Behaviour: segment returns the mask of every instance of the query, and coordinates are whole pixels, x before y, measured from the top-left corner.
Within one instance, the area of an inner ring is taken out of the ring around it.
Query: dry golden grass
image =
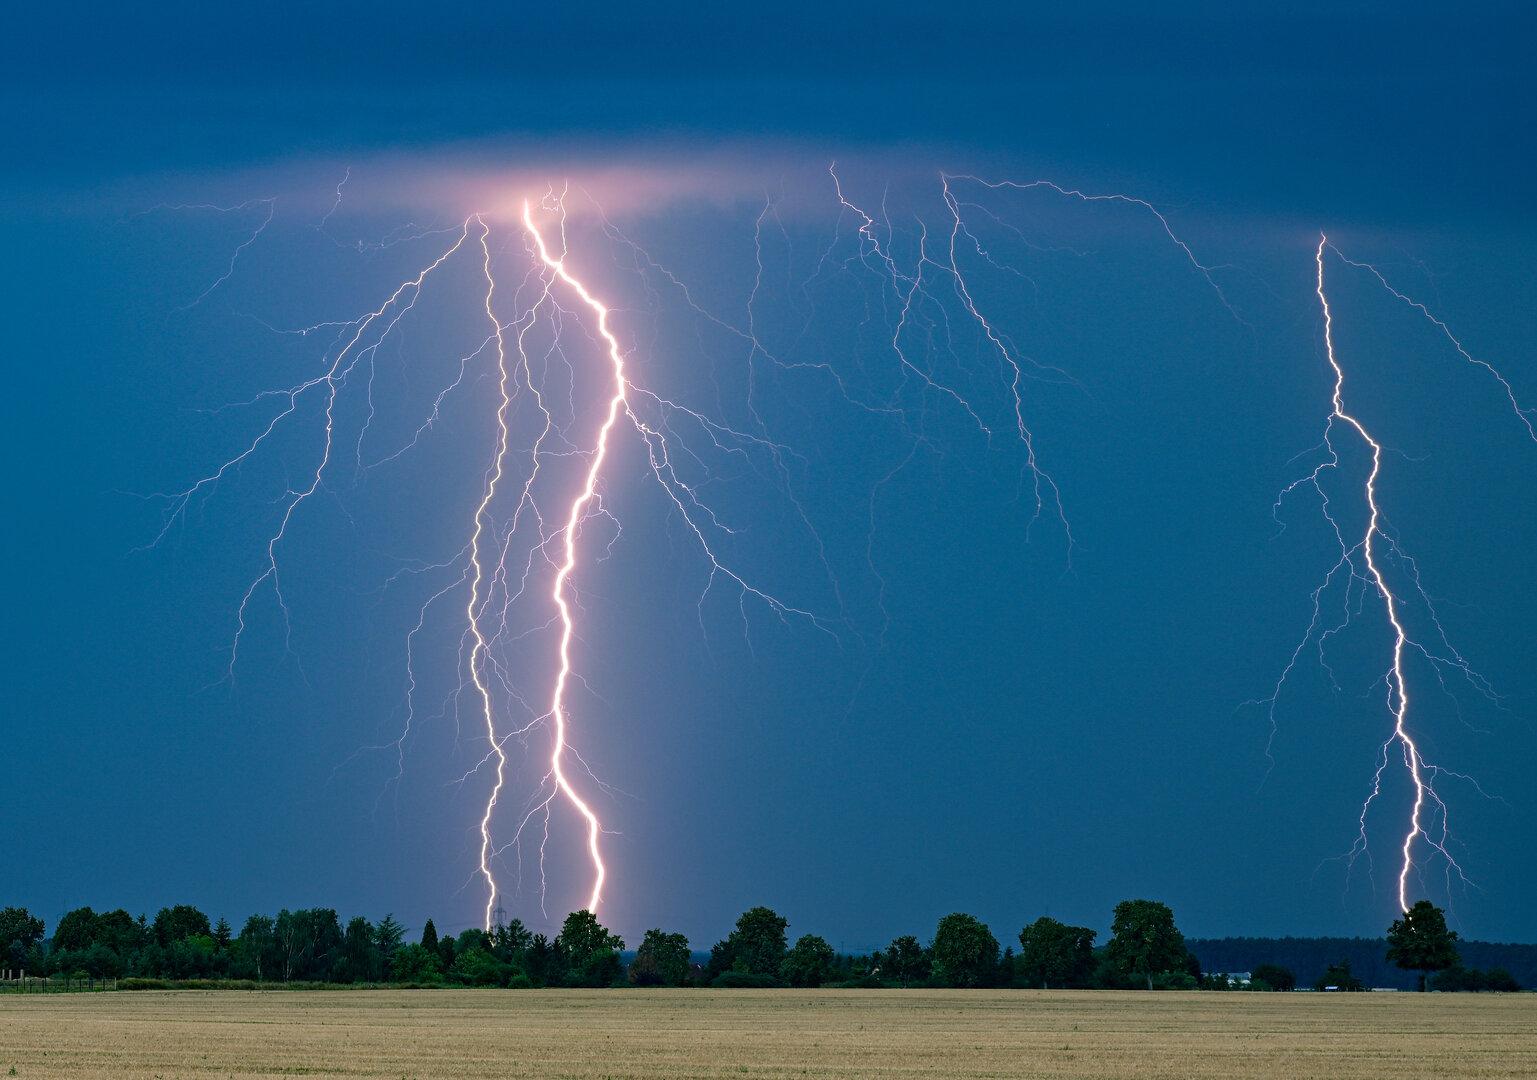
[[[144,992],[0,997],[0,1078],[11,1068],[18,1078],[177,1078],[327,1076],[383,1078],[634,1077],[1116,1077],[1417,1078],[1537,1076],[1537,995],[1257,994],[881,991],[542,991]]]

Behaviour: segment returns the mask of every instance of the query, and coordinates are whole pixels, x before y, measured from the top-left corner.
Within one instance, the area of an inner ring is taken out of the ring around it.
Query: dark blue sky
[[[1029,384],[1029,413],[1078,541],[1069,574],[1059,533],[1014,500],[1018,464],[930,399],[921,410],[934,444],[879,493],[876,538],[866,559],[870,493],[910,447],[806,383],[776,384],[769,419],[806,457],[803,494],[859,627],[842,644],[762,618],[748,648],[729,604],[696,617],[699,564],[633,468],[613,502],[627,532],[591,581],[586,756],[621,793],[604,801],[616,883],[606,914],[628,938],[661,923],[708,945],[746,905],[764,902],[847,947],[873,946],[957,908],[976,910],[1005,937],[1042,911],[1098,927],[1129,894],[1167,899],[1191,934],[1376,932],[1390,919],[1396,789],[1372,829],[1377,885],[1326,860],[1347,850],[1387,718],[1374,685],[1382,638],[1369,613],[1335,656],[1339,690],[1313,665],[1284,698],[1269,767],[1265,716],[1239,704],[1267,692],[1308,619],[1308,592],[1330,562],[1329,538],[1306,502],[1288,504],[1280,538],[1269,508],[1321,431],[1329,389],[1310,274],[1318,228],[1426,302],[1533,402],[1533,89],[1524,50],[1534,28],[1514,3],[1458,15],[1365,5],[1308,5],[1265,19],[1198,5],[1155,17],[1125,4],[1070,18],[962,4],[921,19],[873,5],[701,15],[684,6],[460,14],[378,4],[322,11],[110,13],[56,4],[21,13],[0,49],[8,405],[6,781],[0,787],[0,895],[49,917],[74,904],[146,908],[186,900],[237,920],[254,910],[313,904],[460,926],[478,918],[472,836],[477,790],[451,784],[473,752],[444,721],[421,732],[403,783],[367,747],[399,721],[401,642],[420,597],[377,591],[391,560],[450,554],[487,427],[473,396],[422,457],[389,478],[340,476],[294,548],[296,667],[266,606],[233,688],[215,683],[273,479],[303,465],[301,443],[217,499],[154,552],[154,509],[123,493],[176,487],[230,449],[230,426],[199,412],[283,381],[314,358],[244,315],[290,326],[357,313],[420,265],[430,243],[359,254],[345,243],[451,217],[454,178],[645,160],[684,192],[669,205],[616,207],[615,219],[720,313],[744,319],[762,187],[784,193],[786,227],[766,248],[764,332],[789,344],[805,313],[776,281],[804,280],[837,217],[824,162],[839,158],[852,199],[934,222],[942,167],[1142,195],[1166,210],[1243,315],[1237,322],[1145,214],[1033,196],[994,198],[995,242],[1031,279],[987,276],[983,300],[1031,355],[1066,369],[1082,386]],[[1537,709],[1532,446],[1493,386],[1369,280],[1337,265],[1338,342],[1388,454],[1382,494],[1459,647],[1506,697],[1504,712],[1464,689],[1459,710],[1419,678],[1428,750],[1506,801],[1447,783],[1470,888],[1450,893],[1466,936],[1532,941],[1537,812],[1530,795]],[[582,233],[599,277],[651,337],[646,371],[682,396],[731,354],[674,306],[657,314],[596,233]],[[778,587],[819,603],[819,568],[783,508],[736,477],[720,497],[753,524],[746,552]],[[850,313],[870,295],[842,277],[827,284],[806,355],[879,380],[892,359]],[[424,384],[400,373],[442,364],[465,335],[451,287],[396,355],[382,426],[405,423]],[[217,293],[182,314],[260,217],[140,211],[162,202],[228,201],[278,194],[275,222]],[[689,194],[702,154],[754,177],[715,200]],[[551,915],[580,893],[574,867],[554,859]],[[349,195],[323,236],[311,228],[349,165]],[[890,623],[880,650],[877,595],[883,579]],[[541,923],[527,889],[508,909]]]

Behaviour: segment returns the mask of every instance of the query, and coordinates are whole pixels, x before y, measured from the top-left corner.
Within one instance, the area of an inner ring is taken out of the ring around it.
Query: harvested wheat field
[[[383,1078],[628,1077],[1150,1077],[1425,1078],[1537,1076],[1537,995],[1291,994],[872,991],[492,991],[190,992],[182,991],[0,997],[0,1075],[26,1078],[160,1078],[325,1076]]]

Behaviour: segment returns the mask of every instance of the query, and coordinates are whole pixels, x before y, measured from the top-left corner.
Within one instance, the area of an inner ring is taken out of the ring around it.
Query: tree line
[[[971,914],[953,913],[940,920],[927,944],[909,934],[867,954],[839,954],[823,937],[807,933],[790,942],[787,919],[767,907],[753,907],[701,960],[684,934],[649,929],[626,965],[625,942],[587,910],[570,914],[553,940],[514,920],[508,925],[440,935],[430,919],[414,941],[390,914],[375,923],[359,915],[343,924],[334,909],[312,908],[251,915],[238,932],[189,905],[162,908],[152,920],[120,909],[99,913],[86,906],[66,913],[48,938],[44,922],[18,906],[0,910],[0,967],[37,976],[123,978],[144,985],[193,980],[240,980],[266,984],[372,984],[525,987],[693,986],[738,987],[1014,987],[1104,989],[1294,989],[1296,977],[1276,963],[1256,966],[1242,985],[1223,974],[1204,974],[1166,904],[1138,898],[1115,905],[1109,940],[1097,946],[1097,931],[1042,916],[1019,931],[1014,943],[1002,947],[990,928]],[[1389,930],[1389,960],[1421,974],[1421,989],[1437,971],[1436,989],[1517,989],[1508,973],[1467,971],[1458,965],[1455,941],[1439,909],[1422,900]],[[1326,971],[1317,988],[1361,989],[1346,960]]]
[[[1347,962],[1353,978],[1371,987],[1410,990],[1418,986],[1418,972],[1402,970],[1386,958],[1387,942],[1381,937],[1234,937],[1215,939],[1190,938],[1189,945],[1207,971],[1257,971],[1260,965],[1275,964],[1295,972],[1299,985],[1312,986],[1333,967],[1337,971]],[[1514,985],[1537,988],[1537,945],[1459,940],[1455,943],[1459,958],[1458,965],[1431,976],[1431,989],[1444,990],[1476,986],[1481,980],[1490,989]]]

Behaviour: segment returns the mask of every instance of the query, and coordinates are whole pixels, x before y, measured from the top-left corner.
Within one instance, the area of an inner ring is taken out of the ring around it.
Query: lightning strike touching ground
[[[1338,559],[1311,593],[1312,615],[1305,634],[1291,654],[1269,697],[1258,703],[1267,707],[1274,739],[1277,703],[1308,644],[1315,644],[1319,664],[1334,678],[1325,656],[1327,643],[1350,623],[1369,594],[1377,599],[1391,635],[1390,662],[1382,678],[1393,725],[1380,749],[1370,791],[1360,809],[1357,835],[1346,860],[1368,855],[1366,819],[1383,790],[1383,780],[1396,750],[1413,795],[1399,847],[1396,899],[1402,911],[1410,907],[1411,878],[1418,866],[1417,852],[1425,848],[1444,860],[1446,872],[1471,885],[1450,848],[1449,808],[1434,782],[1443,775],[1466,780],[1482,793],[1473,779],[1427,761],[1415,732],[1407,659],[1412,654],[1425,660],[1445,690],[1444,671],[1454,671],[1488,699],[1497,698],[1491,685],[1449,641],[1433,600],[1424,588],[1417,564],[1387,527],[1379,490],[1385,448],[1347,403],[1345,366],[1335,341],[1334,314],[1326,287],[1326,255],[1332,254],[1343,264],[1369,272],[1391,295],[1419,311],[1453,346],[1462,359],[1487,371],[1499,384],[1528,436],[1536,439],[1529,410],[1522,409],[1508,380],[1490,363],[1475,359],[1449,329],[1423,306],[1392,287],[1377,267],[1347,258],[1321,233],[1315,252],[1315,290],[1322,317],[1324,354],[1332,374],[1331,410],[1323,434],[1324,459],[1306,475],[1285,487],[1276,501],[1276,511],[1288,496],[1305,487],[1313,490],[1338,546]],[[1366,520],[1359,536],[1346,536],[1323,480],[1345,467],[1335,441],[1337,426],[1350,430],[1369,454],[1369,467],[1360,483],[1359,499]],[[1337,620],[1323,616],[1323,601],[1337,581],[1343,582],[1341,612]],[[1411,606],[1422,615],[1433,639],[1416,636],[1409,627]]]
[[[566,687],[571,677],[571,645],[575,627],[566,583],[577,566],[578,531],[593,500],[608,450],[610,436],[626,405],[626,381],[621,347],[609,325],[609,312],[566,267],[564,252],[555,256],[534,221],[530,204],[525,200],[522,219],[534,242],[540,259],[593,312],[613,370],[613,389],[602,425],[597,433],[582,489],[570,505],[561,534],[564,555],[552,587],[552,597],[560,616],[559,666],[550,700],[550,713],[554,722],[549,769],[559,789],[586,821],[588,850],[593,866],[593,877],[587,911],[597,912],[606,875],[600,849],[601,824],[596,814],[574,789],[564,767],[567,727]]]
[[[404,698],[387,721],[398,733],[378,747],[395,759],[394,785],[405,777],[408,747],[430,720],[449,718],[473,765],[458,778],[477,798],[474,869],[465,879],[484,891],[484,926],[521,887],[525,832],[536,833],[540,908],[544,908],[552,824],[581,830],[584,906],[595,913],[613,885],[603,852],[609,787],[587,765],[595,732],[581,695],[601,702],[584,657],[588,582],[622,537],[615,493],[631,468],[698,559],[703,581],[696,602],[701,638],[713,655],[705,609],[726,599],[752,655],[758,614],[879,655],[893,621],[877,542],[878,502],[904,472],[956,445],[1004,461],[1027,538],[1040,518],[1058,525],[1068,567],[1076,544],[1063,491],[1046,463],[1056,452],[1031,427],[1035,387],[1083,389],[1066,367],[1032,356],[1022,329],[990,285],[1037,287],[1015,255],[1086,258],[1083,252],[1037,245],[994,204],[1018,195],[1134,215],[1173,266],[1245,328],[1214,267],[1200,261],[1163,212],[1133,195],[1087,193],[1049,181],[997,181],[946,172],[909,214],[861,197],[831,165],[833,232],[803,279],[775,200],[766,196],[752,224],[751,285],[740,315],[710,308],[709,290],[666,267],[587,196],[597,229],[572,231],[569,185],[521,202],[513,221],[473,212],[448,229],[412,225],[374,245],[342,243],[344,175],[318,225],[337,247],[370,253],[430,242],[435,253],[362,315],[273,331],[301,342],[326,340],[317,373],[238,404],[270,412],[240,449],[186,487],[159,495],[163,512],[154,546],[288,431],[310,440],[300,482],[284,482],[256,567],[236,603],[225,677],[233,681],[254,604],[270,589],[291,655],[292,614],[283,561],[296,518],[320,493],[337,494],[350,461],[355,483],[408,461],[445,430],[455,406],[486,426],[472,500],[454,504],[447,553],[401,563],[382,588],[422,581],[422,597],[403,636]],[[1349,404],[1325,278],[1326,255],[1370,274],[1501,386],[1528,435],[1537,442],[1533,416],[1498,369],[1473,355],[1430,311],[1321,239],[1314,256],[1333,391],[1320,465],[1281,492],[1316,491],[1339,555],[1312,595],[1312,620],[1265,703],[1274,740],[1278,701],[1310,643],[1326,669],[1325,648],[1372,595],[1392,632],[1391,662],[1383,678],[1392,719],[1350,857],[1366,853],[1366,822],[1396,751],[1415,794],[1401,849],[1397,897],[1406,906],[1412,873],[1427,850],[1459,875],[1437,778],[1467,779],[1424,760],[1408,660],[1460,677],[1491,698],[1493,688],[1449,642],[1414,561],[1400,547],[1379,504],[1384,447]],[[819,394],[899,447],[878,465],[858,515],[870,600],[860,615],[802,492],[813,458],[776,432],[775,394],[799,407],[796,395]],[[428,284],[469,269],[474,255],[473,330],[443,374],[419,374],[399,443],[374,450],[390,429],[375,397],[375,371],[416,322]],[[763,585],[735,505],[715,493],[742,476],[761,486],[752,505],[771,499],[821,580],[793,594]],[[839,316],[861,314],[877,365],[808,344],[818,312],[813,292],[833,283]],[[1346,431],[1371,460],[1358,494],[1367,521],[1358,536],[1341,524],[1324,479],[1344,475],[1339,436]],[[436,620],[449,611],[457,641],[454,677],[434,718],[419,663]],[[707,371],[668,372],[660,331],[641,332],[673,302],[695,332]],[[777,224],[788,308],[801,327],[780,341],[762,314],[771,285]],[[217,210],[263,206],[267,214],[196,303],[231,282],[243,252],[274,223],[274,199]],[[633,274],[650,309],[618,303],[623,291],[590,272],[609,254],[614,272]],[[507,883],[509,851],[517,852],[517,884]],[[336,454],[339,438],[354,440],[356,453]],[[1337,618],[1328,603],[1344,592]]]
[[[733,593],[745,643],[752,650],[750,603],[760,605],[781,623],[801,622],[840,643],[843,629],[867,640],[850,616],[828,550],[795,490],[805,457],[773,436],[762,410],[762,362],[781,379],[828,379],[840,401],[903,435],[908,447],[870,489],[866,556],[880,614],[879,649],[889,626],[885,580],[876,564],[876,499],[934,438],[924,429],[929,399],[955,410],[989,446],[998,427],[1011,431],[1034,508],[1027,529],[1046,511],[1061,523],[1070,561],[1072,542],[1060,488],[1041,462],[1026,414],[1026,382],[1078,385],[1064,369],[1027,358],[981,305],[973,276],[987,271],[1023,277],[995,255],[967,218],[972,210],[1023,241],[1002,216],[956,194],[957,184],[976,184],[984,191],[1045,189],[1086,202],[1121,201],[1149,210],[1180,252],[1214,289],[1217,282],[1151,204],[1125,196],[1088,196],[1044,181],[1026,185],[940,175],[943,227],[932,231],[919,214],[910,232],[859,207],[831,166],[838,216],[831,242],[798,292],[812,315],[811,286],[829,275],[867,275],[873,282],[867,321],[881,322],[898,378],[885,383],[823,357],[788,356],[770,346],[757,322],[765,278],[765,224],[779,217],[767,198],[752,228],[756,271],[742,324],[704,309],[683,279],[661,265],[593,203],[605,239],[632,254],[633,268],[654,304],[663,302],[650,277],[680,296],[688,313],[744,345],[746,426],[708,415],[679,397],[635,382],[609,306],[571,266],[567,236],[569,187],[523,203],[517,221],[526,259],[517,289],[501,288],[492,218],[473,212],[452,230],[410,226],[377,245],[345,243],[333,236],[351,168],[336,185],[318,228],[341,247],[369,253],[449,232],[453,240],[367,313],[294,329],[260,326],[302,340],[333,333],[318,374],[238,403],[243,408],[278,407],[238,452],[185,488],[166,494],[156,545],[279,436],[318,412],[319,440],[304,483],[285,485],[259,567],[239,597],[225,676],[233,681],[257,592],[270,587],[289,642],[293,618],[279,556],[297,515],[324,487],[333,487],[341,394],[351,382],[363,381],[353,463],[358,478],[401,462],[444,422],[447,405],[486,377],[491,383],[491,447],[465,538],[448,557],[415,560],[387,577],[385,589],[414,578],[435,578],[404,636],[404,713],[395,739],[370,749],[392,751],[395,785],[405,776],[407,748],[423,724],[418,658],[436,605],[462,590],[459,684],[443,701],[460,735],[461,698],[474,702],[476,761],[460,780],[487,784],[478,817],[476,872],[484,891],[483,925],[490,927],[504,896],[498,861],[537,822],[540,907],[547,887],[545,861],[554,810],[572,810],[586,838],[588,910],[597,911],[608,879],[599,809],[580,789],[583,774],[605,791],[573,744],[573,687],[591,690],[577,670],[579,580],[590,561],[583,535],[597,524],[619,529],[602,497],[618,437],[633,431],[646,473],[704,561],[706,573],[697,604],[703,632],[706,600],[721,586]],[[398,447],[365,456],[365,444],[378,419],[374,380],[383,347],[397,338],[429,281],[466,249],[477,249],[481,333],[431,395],[430,409]],[[784,602],[746,576],[727,551],[742,535],[704,496],[716,475],[704,455],[745,463],[781,496],[820,564],[836,620],[818,613],[814,604]],[[508,744],[527,744],[544,733],[541,775],[508,840],[499,837],[498,819],[514,766]],[[603,369],[596,429],[582,433],[583,338],[599,349]],[[1001,417],[978,395],[990,386],[963,358],[970,347],[996,364],[1007,401]],[[275,200],[261,199],[220,211],[262,206],[267,214],[200,300],[228,282],[245,250],[272,225]],[[534,665],[546,705],[520,687],[519,665]],[[548,672],[537,672],[540,640],[555,634]],[[548,610],[517,616],[542,594]],[[963,347],[956,334],[969,323],[976,342]],[[856,220],[852,238],[842,228],[847,214]]]
[[[498,897],[496,880],[488,861],[492,849],[491,822],[505,779],[507,760],[496,726],[494,707],[485,669],[487,642],[481,627],[482,608],[481,591],[484,581],[481,552],[487,508],[495,498],[497,486],[502,477],[509,441],[507,414],[510,405],[509,376],[503,328],[494,311],[495,287],[488,241],[489,230],[477,215],[486,289],[484,306],[495,339],[498,383],[497,440],[493,463],[482,500],[475,511],[469,549],[471,571],[469,597],[466,606],[466,623],[475,642],[468,660],[468,671],[480,698],[489,743],[496,758],[495,782],[488,796],[480,825],[481,840],[479,866],[486,885],[485,929],[490,929]]]

